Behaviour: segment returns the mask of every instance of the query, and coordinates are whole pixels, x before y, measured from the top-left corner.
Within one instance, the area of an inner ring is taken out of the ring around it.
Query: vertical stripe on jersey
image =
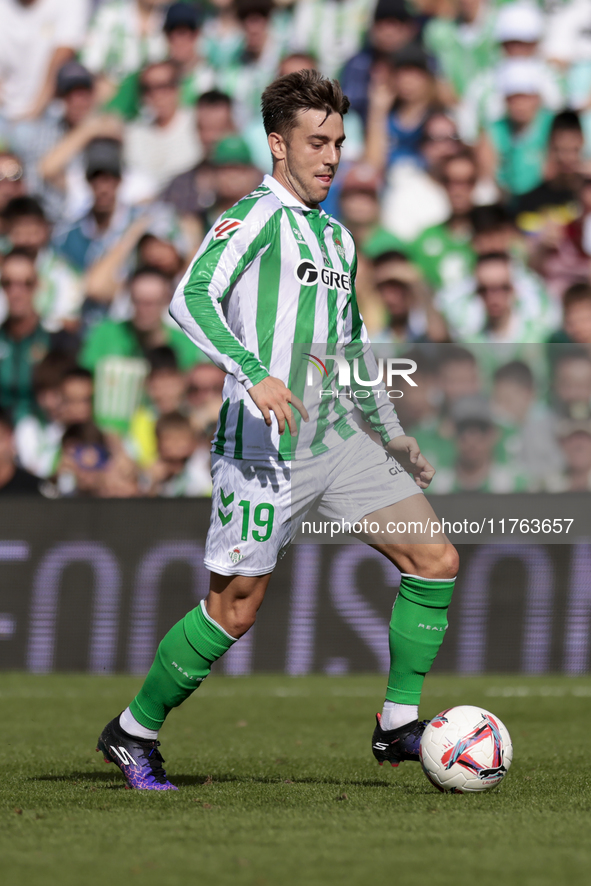
[[[324,441],[324,437],[329,424],[329,415],[332,408],[338,412],[337,407],[339,403],[338,398],[334,401],[323,396],[318,407],[318,416],[314,438],[310,445],[310,450],[314,456],[329,450]],[[327,290],[326,310],[328,321],[326,349],[326,355],[334,355],[337,351],[336,343],[338,339],[337,326],[337,302],[338,294],[335,288]],[[326,249],[325,236],[329,224],[322,225],[322,219],[319,219],[320,225],[309,224],[318,241],[321,254],[330,258]],[[323,376],[322,382],[323,390],[331,388],[332,377]]]
[[[242,398],[239,403],[239,409],[235,433],[235,445],[233,458],[238,459],[242,459],[243,445],[243,428],[244,406],[244,401]]]
[[[316,432],[310,448],[314,456],[328,449],[324,442],[325,433],[331,425],[334,431],[345,441],[357,432],[350,426],[348,419],[349,412],[338,398],[327,398],[323,397],[319,405],[319,413]],[[332,218],[329,225],[323,226],[321,247],[324,253],[328,254],[333,265],[338,268],[339,264],[343,272],[349,273],[350,267],[344,256],[344,247],[342,243],[342,230]],[[327,295],[328,333],[326,354],[338,354],[338,343],[344,336],[339,332],[338,301],[338,291],[334,289],[329,289]],[[332,230],[332,249],[336,255],[331,255],[327,249],[326,238]],[[326,389],[330,389],[332,378],[324,378],[323,382]],[[331,421],[331,411],[333,416]]]
[[[281,214],[278,219],[276,236],[271,246],[261,255],[259,272],[256,321],[256,328],[259,358],[263,365],[270,367],[273,345],[279,295],[281,275]]]
[[[222,405],[219,416],[219,424],[215,439],[214,448],[215,453],[219,455],[224,455],[224,448],[226,440],[226,426],[227,418],[230,402],[229,398],[227,398]]]
[[[293,340],[294,343],[309,343],[314,341],[316,302],[318,288],[316,284],[306,285],[302,283],[299,290],[295,328]],[[291,391],[302,400],[304,399],[304,389],[306,374],[301,372],[295,372],[298,382],[296,390],[295,379],[292,374],[292,367],[290,367],[288,386]],[[291,459],[292,453],[292,441],[298,438],[291,438],[287,430],[281,437],[279,445],[279,455],[285,459]],[[302,240],[294,236],[295,241],[298,247],[301,259],[306,259],[314,262],[313,255],[306,242],[303,242],[303,233]],[[285,205],[284,210],[288,218],[293,231],[302,229],[291,209]],[[296,425],[299,433],[301,417],[298,411],[294,409]]]

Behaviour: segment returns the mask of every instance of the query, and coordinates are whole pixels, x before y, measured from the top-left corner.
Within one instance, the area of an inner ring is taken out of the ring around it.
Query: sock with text
[[[408,722],[416,718],[416,707],[419,703],[424,679],[431,667],[443,640],[447,626],[447,615],[456,579],[426,579],[418,576],[402,574],[399,592],[393,608],[390,624],[389,641],[391,662],[386,697],[386,701],[395,703],[396,708],[388,708],[389,712],[383,728],[394,728],[405,724],[400,722],[401,714],[408,716]],[[397,724],[385,726],[386,722]],[[409,706],[406,712],[400,709]]]
[[[178,706],[197,689],[210,672],[213,663],[223,655],[236,641],[208,615],[204,600],[200,605],[172,627],[160,643],[154,661],[138,694],[130,704],[129,710],[133,718],[146,729],[158,731],[171,709]]]

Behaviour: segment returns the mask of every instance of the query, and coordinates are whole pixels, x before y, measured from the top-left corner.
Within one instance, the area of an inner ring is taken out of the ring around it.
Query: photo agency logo
[[[344,397],[358,399],[366,399],[372,396],[398,399],[404,396],[404,391],[394,388],[395,381],[403,380],[413,388],[418,385],[411,376],[417,371],[417,362],[409,358],[383,357],[375,358],[369,350],[362,358],[356,357],[349,360],[343,356],[325,355],[321,358],[311,353],[304,353],[302,357],[308,361],[306,383],[307,387],[318,387],[318,377],[315,372],[320,373],[321,386],[318,390],[319,399]],[[325,378],[330,384],[331,378],[327,364],[329,364],[333,375],[334,386],[325,387]]]

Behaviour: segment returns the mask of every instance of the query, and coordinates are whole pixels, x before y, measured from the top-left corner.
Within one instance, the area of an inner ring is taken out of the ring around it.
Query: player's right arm
[[[286,422],[294,434],[295,424],[290,406],[291,401],[301,411],[300,406],[282,380],[271,377],[268,369],[251,350],[245,347],[230,327],[222,309],[222,304],[236,282],[264,249],[271,248],[275,237],[279,236],[280,209],[259,210],[258,202],[245,200],[223,215],[214,226],[178,287],[171,302],[170,314],[193,342],[218,366],[242,383],[261,412],[267,425],[271,425],[271,411],[276,415],[280,434],[284,432]],[[246,288],[249,282],[244,276],[241,283]]]
[[[273,238],[278,221],[273,213],[255,213],[251,201],[242,201],[247,205],[234,207],[216,222],[176,290],[169,309],[171,315],[191,340],[218,366],[241,382],[247,390],[269,376],[269,371],[252,351],[246,348],[231,329],[222,310],[222,304],[241,274],[245,272],[260,252]],[[246,288],[249,282],[243,278],[242,285]]]

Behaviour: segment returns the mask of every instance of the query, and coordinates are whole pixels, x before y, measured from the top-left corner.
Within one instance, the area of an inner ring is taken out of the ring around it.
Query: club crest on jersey
[[[238,547],[228,552],[229,560],[235,565],[241,561],[245,557]]]
[[[243,221],[231,218],[226,218],[219,223],[214,229],[214,239],[218,240],[223,239],[228,239],[230,235],[243,225]]]
[[[338,237],[334,239],[334,244],[337,252],[340,258],[344,260],[346,255],[345,250],[341,241]]]
[[[318,268],[315,263],[308,259],[303,259],[297,265],[295,269],[295,277],[302,285],[309,286],[315,285],[319,279],[330,289],[335,289],[347,292],[351,292],[351,279],[349,274],[341,272],[329,267]]]

